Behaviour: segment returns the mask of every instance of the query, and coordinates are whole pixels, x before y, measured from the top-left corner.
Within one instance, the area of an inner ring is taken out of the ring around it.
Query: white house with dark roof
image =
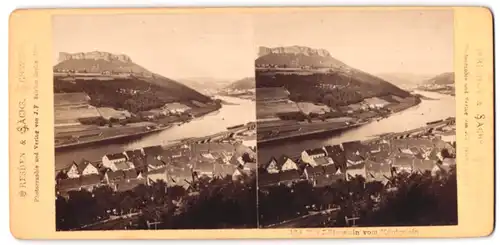
[[[318,165],[315,160],[315,159],[323,157],[325,157],[327,153],[326,152],[323,148],[316,148],[314,149],[310,149],[306,150],[301,153],[301,160],[306,163],[310,164],[312,166],[316,166]]]
[[[276,174],[280,172],[280,167],[279,169],[278,163],[276,158],[272,157],[268,162],[265,167],[266,171],[270,174]]]
[[[102,161],[103,166],[111,169],[116,168],[116,166],[114,166],[116,163],[125,162],[127,161],[127,158],[125,154],[121,153],[115,153],[113,154],[107,154],[103,156]]]
[[[298,165],[292,159],[285,155],[283,155],[276,159],[277,163],[278,170],[281,171],[298,170]]]
[[[97,164],[84,159],[82,159],[79,163],[73,162],[66,170],[66,175],[70,178],[80,178],[81,176],[85,176],[95,174],[99,174],[99,170]]]

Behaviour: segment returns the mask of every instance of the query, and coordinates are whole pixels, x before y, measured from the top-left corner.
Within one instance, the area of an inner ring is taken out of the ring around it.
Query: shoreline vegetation
[[[361,109],[355,112],[343,113],[327,112],[323,114],[319,114],[312,112],[308,114],[301,111],[290,117],[284,118],[278,118],[281,120],[266,121],[268,120],[258,120],[258,143],[270,143],[300,137],[318,135],[347,130],[361,126],[380,119],[385,118],[420,104],[422,99],[432,99],[419,95],[411,95],[395,105],[390,109],[377,107],[369,109]]]
[[[176,125],[187,123],[192,120],[201,118],[210,113],[218,111],[221,107],[217,107],[212,110],[205,110],[196,114],[196,116],[191,116],[179,117],[179,120],[173,120],[169,118],[161,118],[153,120],[147,120],[130,123],[121,123],[124,121],[120,120],[113,123],[109,122],[104,124],[105,126],[86,128],[82,128],[82,130],[78,130],[60,133],[58,138],[56,134],[56,140],[55,149],[58,150],[71,147],[76,147],[91,144],[105,143],[105,142],[122,139],[127,139],[139,137],[168,129]],[[70,140],[67,139],[69,135]],[[80,133],[83,136],[79,136]]]

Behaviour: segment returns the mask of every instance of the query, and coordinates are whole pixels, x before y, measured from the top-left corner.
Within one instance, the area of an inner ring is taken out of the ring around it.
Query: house
[[[128,161],[124,161],[120,162],[117,162],[111,165],[110,169],[113,171],[121,171],[119,170],[127,171],[135,168],[134,164],[132,162]]]
[[[112,118],[116,119],[121,120],[131,117],[131,113],[126,110],[115,110],[114,108],[106,107],[98,107],[97,109],[99,113],[104,119],[109,120]]]
[[[167,183],[171,185],[174,185],[181,186],[187,189],[190,185],[188,182],[191,182],[193,178],[193,173],[190,168],[186,167],[180,167],[182,168],[176,167],[170,167],[172,168],[168,168],[167,178],[168,182]]]
[[[182,167],[192,165],[192,163],[194,160],[193,161],[188,157],[190,156],[180,156],[182,157],[177,157],[172,159],[171,158],[169,163],[174,166],[178,167]],[[163,159],[163,158],[161,159],[165,162]]]
[[[105,182],[109,185],[113,185],[114,183],[119,182],[125,179],[125,176],[124,171],[120,170],[118,171],[107,171],[104,176],[104,178]]]
[[[431,160],[421,159],[415,159],[413,162],[413,166],[412,170],[415,172],[421,173],[425,173],[427,171],[432,171],[432,170],[436,165],[435,161]]]
[[[128,181],[136,179],[142,179],[143,177],[142,173],[138,172],[134,169],[132,169],[124,171],[124,179]]]
[[[57,192],[61,193],[59,194],[67,193],[70,191],[75,191],[84,190],[91,191],[95,188],[103,185],[101,177],[99,174],[90,174],[88,175],[83,175],[78,178],[73,178],[63,179],[59,180],[56,186]]]
[[[231,176],[233,181],[240,181],[247,176],[251,174],[249,171],[245,171],[245,170],[240,168],[236,168]]]
[[[148,170],[148,165],[146,161],[146,158],[142,157],[138,158],[133,158],[129,161],[136,171],[140,172],[144,172]]]
[[[305,178],[311,182],[314,182],[314,178],[315,179],[319,176],[321,176],[325,174],[324,171],[324,167],[322,166],[307,166],[304,170],[303,174]]]
[[[353,154],[354,154],[362,156],[366,156],[368,154],[369,150],[367,146],[361,143],[361,141],[352,141],[348,142],[345,142],[341,144],[341,146],[346,155]]]
[[[318,188],[319,187],[331,186],[336,184],[340,182],[345,180],[345,175],[321,175],[314,179],[313,186]]]
[[[148,156],[149,155],[153,156],[155,157],[159,155],[163,152],[163,148],[159,145],[154,146],[144,147],[142,150],[144,155]]]
[[[364,99],[364,103],[365,103],[372,109],[379,109],[384,107],[390,104],[390,102],[389,102],[377,97],[371,97],[373,98],[368,98]]]
[[[366,179],[366,169],[365,165],[367,165],[363,162],[364,163],[353,165],[348,165],[346,169],[346,180],[349,180],[354,178],[359,175],[360,176]]]
[[[131,169],[126,171],[121,170],[114,172],[108,171],[105,175],[106,182],[116,191],[119,192],[126,191],[132,189],[140,184],[147,184],[147,180],[143,177],[142,173],[138,173],[135,169]]]
[[[394,171],[398,173],[403,171],[406,172],[411,173],[413,170],[413,162],[415,158],[404,155],[396,155],[393,160],[392,166],[394,170]]]
[[[152,111],[141,111],[139,115],[143,118],[147,119],[151,119],[150,120],[155,118],[159,115],[156,112]]]
[[[180,158],[187,156],[187,157],[191,156],[191,152],[189,148],[179,147],[173,147],[163,151],[162,156],[169,156],[171,159]]]
[[[311,149],[303,151],[301,154],[301,160],[306,163],[310,164],[311,166],[315,166],[317,165],[315,159],[326,156],[326,153],[324,149],[320,148],[314,148],[316,149]]]
[[[197,162],[196,162],[194,167],[193,170],[194,171],[196,172],[198,176],[202,176],[204,175],[209,177],[213,177],[214,173],[214,163],[212,163],[204,161],[199,161]]]
[[[363,157],[354,153],[350,153],[352,154],[346,154],[346,164],[347,166],[358,165],[362,163],[363,163],[364,159]]]
[[[313,176],[308,179],[313,185],[315,187],[319,187],[330,186],[339,182],[345,180],[346,174],[342,171],[341,167],[334,164],[323,166],[318,166],[308,170],[306,175]],[[322,171],[319,169],[318,168],[322,168]]]
[[[298,182],[302,180],[300,175],[298,171],[294,170],[291,170],[287,171],[281,172],[277,174],[279,177],[279,184],[290,186],[293,184]]]
[[[194,144],[193,147],[193,152],[200,153],[233,153],[234,155],[235,148],[236,147],[229,143],[217,143],[207,142],[209,143]]]
[[[257,163],[251,162],[246,162],[242,167],[243,170],[248,171],[255,171],[257,168]]]
[[[324,166],[334,164],[334,161],[332,160],[333,159],[327,156],[323,156],[325,157],[319,157],[315,159],[315,161],[316,165],[320,166]]]
[[[154,157],[151,155],[147,155],[146,158],[146,162],[148,167],[148,171],[154,170],[166,167],[166,163],[165,160],[168,161],[168,159],[158,158],[160,157]]]
[[[215,161],[215,157],[210,153],[201,153],[201,155],[200,153],[201,157],[205,158],[206,160],[210,160]]]
[[[67,179],[62,179],[57,182],[56,187],[56,192],[59,194],[63,194],[67,193],[71,191],[78,191],[81,189],[80,182],[80,178],[69,178]]]
[[[168,103],[163,106],[162,109],[170,113],[171,114],[180,114],[185,112],[191,109],[189,106],[182,104],[178,102],[174,102],[172,103]]]
[[[384,184],[385,185],[389,180],[392,176],[392,168],[390,162],[391,161],[384,161],[376,162],[371,160],[367,160],[365,161],[366,173],[366,180],[367,182],[378,181]]]
[[[331,158],[335,164],[345,165],[347,160],[346,157],[345,153],[342,149],[340,145],[333,145],[329,146],[326,146],[325,149],[326,153],[327,151],[327,156]]]
[[[414,155],[414,153],[411,149],[407,148],[399,148],[399,151],[404,154],[409,155]]]
[[[135,150],[128,150],[122,153],[128,158],[126,159],[130,161],[131,159],[138,158],[142,158],[143,156],[143,154],[141,150],[139,149]]]
[[[264,173],[257,175],[258,180],[257,183],[260,188],[262,187],[266,187],[279,184],[280,178],[279,174],[275,174]]]
[[[78,178],[82,176],[95,174],[99,174],[99,169],[97,165],[97,163],[88,161],[89,160],[82,159],[79,163],[73,162],[66,171],[68,178]]]
[[[167,169],[164,165],[164,167],[150,170],[148,171],[146,179],[147,179],[146,182],[147,185],[151,185],[159,181],[164,181],[162,182],[168,183],[167,174],[168,176]]]
[[[115,167],[113,167],[116,163],[125,162],[127,161],[127,157],[122,153],[116,153],[112,154],[107,154],[103,156],[102,161],[103,166],[107,168],[113,169]],[[114,169],[113,171],[115,171]]]
[[[100,186],[103,185],[101,175],[97,174],[90,174],[88,175],[82,175],[80,178],[80,187],[89,191],[91,191],[95,188]]]
[[[117,182],[113,185],[116,192],[122,192],[130,190],[142,184],[142,185],[146,185],[147,183],[146,179],[144,178],[134,178],[136,179],[131,179],[123,180],[119,182]]]
[[[297,170],[298,170],[298,165],[290,158],[285,155],[281,155],[277,160],[278,165],[280,169],[280,171]]]
[[[267,173],[272,174],[276,174],[280,172],[280,167],[278,165],[278,160],[277,162],[276,158],[272,157],[268,162],[264,168],[266,169]]]
[[[233,176],[234,173],[236,169],[236,167],[235,165],[225,164],[214,164],[213,173],[214,176],[217,176],[221,178],[224,178],[229,175],[229,176]]]
[[[442,163],[437,163],[433,169],[432,168],[431,173],[434,177],[437,173],[445,172],[449,172],[452,168],[456,166],[456,159],[452,158],[446,158],[442,160]]]

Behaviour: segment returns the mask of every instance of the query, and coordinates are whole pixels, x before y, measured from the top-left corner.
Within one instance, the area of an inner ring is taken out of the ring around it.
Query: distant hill
[[[187,104],[191,104],[193,100],[199,101],[204,103],[211,102],[210,98],[176,81],[151,72],[141,66],[136,64],[126,55],[117,55],[105,52],[93,51],[95,52],[70,54],[66,53],[61,53],[59,59],[59,63],[54,66],[54,92],[58,93],[69,92],[86,92],[91,98],[90,104],[97,106],[107,106],[117,108],[123,108],[133,112],[142,111],[160,107],[166,103],[173,102],[183,102]]]
[[[203,92],[209,90],[216,90],[227,86],[232,82],[230,81],[211,78],[201,77],[195,77],[191,78],[181,78],[177,79],[177,81],[183,84],[200,92]]]
[[[453,72],[446,72],[448,73],[443,73],[436,76],[425,81],[424,80],[424,84],[430,84],[443,85],[454,84],[455,81]]]
[[[226,88],[233,89],[245,90],[250,89],[254,89],[255,87],[255,78],[253,77],[247,77],[233,82],[227,86],[226,87]]]
[[[290,99],[298,101],[302,100],[304,101],[319,102],[334,106],[346,105],[359,102],[368,97],[392,95],[403,97],[409,97],[410,93],[378,77],[354,68],[350,67],[344,63],[332,57],[328,51],[322,49],[318,50],[306,47],[296,46],[290,47],[268,48],[264,47],[260,48],[260,56],[256,61],[256,87],[285,87],[290,93]],[[312,66],[315,68],[305,67],[303,66]],[[317,68],[328,68],[326,69],[315,69]]]
[[[410,87],[412,88],[417,86],[432,77],[432,75],[415,74],[409,73],[383,73],[379,74],[376,74],[376,76],[381,78],[401,88]]]

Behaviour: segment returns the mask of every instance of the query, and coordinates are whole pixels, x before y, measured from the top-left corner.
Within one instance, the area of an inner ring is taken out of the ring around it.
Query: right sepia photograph
[[[457,206],[455,103],[453,24],[453,10],[339,10],[335,11],[267,12],[256,14],[254,21],[254,40],[258,54],[255,61],[258,181],[258,219],[260,228],[353,227],[458,225]]]

